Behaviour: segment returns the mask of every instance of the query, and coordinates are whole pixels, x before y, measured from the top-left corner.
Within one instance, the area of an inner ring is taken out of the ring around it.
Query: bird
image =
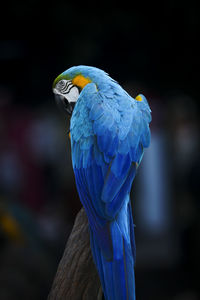
[[[128,94],[118,82],[110,77],[106,72],[96,67],[81,65],[71,67],[59,75],[53,82],[53,92],[58,103],[70,117],[70,133],[72,164],[78,193],[88,218],[90,237],[90,244],[95,265],[99,275],[105,299],[110,300],[136,300],[135,271],[136,249],[134,232],[133,211],[130,196],[131,187],[145,150],[149,146],[151,137],[149,124],[151,120],[151,110],[145,96],[140,94],[134,98]]]

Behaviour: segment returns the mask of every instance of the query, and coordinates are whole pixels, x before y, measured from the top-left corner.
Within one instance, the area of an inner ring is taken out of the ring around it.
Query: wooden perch
[[[99,278],[94,264],[90,247],[90,241],[88,223],[87,217],[85,212],[83,207],[78,214],[75,221],[72,231],[70,235],[62,258],[59,264],[51,290],[47,300],[96,300],[102,300],[103,295]]]

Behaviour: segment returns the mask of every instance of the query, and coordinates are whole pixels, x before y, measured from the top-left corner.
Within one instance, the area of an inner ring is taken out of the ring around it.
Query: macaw
[[[56,101],[71,115],[70,126],[72,161],[76,184],[80,199],[85,209],[89,223],[91,248],[95,264],[99,274],[105,299],[110,300],[135,300],[135,283],[134,268],[136,251],[134,233],[134,228],[130,195],[131,186],[145,149],[150,143],[150,133],[149,124],[151,120],[151,110],[145,97],[141,94],[133,98],[114,80],[106,73],[98,68],[81,65],[69,68],[57,77],[53,84],[53,91],[56,96]]]

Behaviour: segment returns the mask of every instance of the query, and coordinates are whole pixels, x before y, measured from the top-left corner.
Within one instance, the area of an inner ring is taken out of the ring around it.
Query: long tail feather
[[[110,232],[112,240],[113,250],[113,256],[111,260],[106,259],[105,255],[103,253],[103,249],[101,249],[95,239],[97,239],[91,229],[91,246],[94,259],[99,274],[103,289],[105,298],[107,300],[135,300],[135,282],[134,271],[135,249],[135,244],[133,234],[133,225],[131,212],[130,207],[130,203],[127,201],[116,219],[110,223]],[[125,217],[126,221],[124,222]],[[121,221],[123,218],[123,222]]]

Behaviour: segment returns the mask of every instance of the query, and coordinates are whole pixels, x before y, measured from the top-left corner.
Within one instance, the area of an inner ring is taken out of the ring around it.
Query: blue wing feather
[[[91,236],[91,246],[94,258],[101,280],[104,292],[105,298],[111,300],[135,299],[134,288],[134,275],[135,247],[133,221],[129,195],[132,183],[136,173],[136,163],[140,163],[143,154],[144,148],[148,146],[150,141],[150,132],[148,123],[150,122],[150,109],[144,95],[141,102],[133,99],[114,81],[110,80],[110,85],[102,85],[102,92],[98,91],[95,84],[91,83],[86,86],[81,93],[72,115],[70,128],[71,134],[72,159],[78,192],[87,214],[90,226]]]
[[[124,180],[124,184],[121,185],[113,200],[107,203],[106,208],[106,212],[108,216],[116,216],[117,214],[120,210],[123,204],[122,199],[124,200],[125,196],[130,193],[131,185],[136,173],[136,165],[132,165],[126,178],[126,180]]]

